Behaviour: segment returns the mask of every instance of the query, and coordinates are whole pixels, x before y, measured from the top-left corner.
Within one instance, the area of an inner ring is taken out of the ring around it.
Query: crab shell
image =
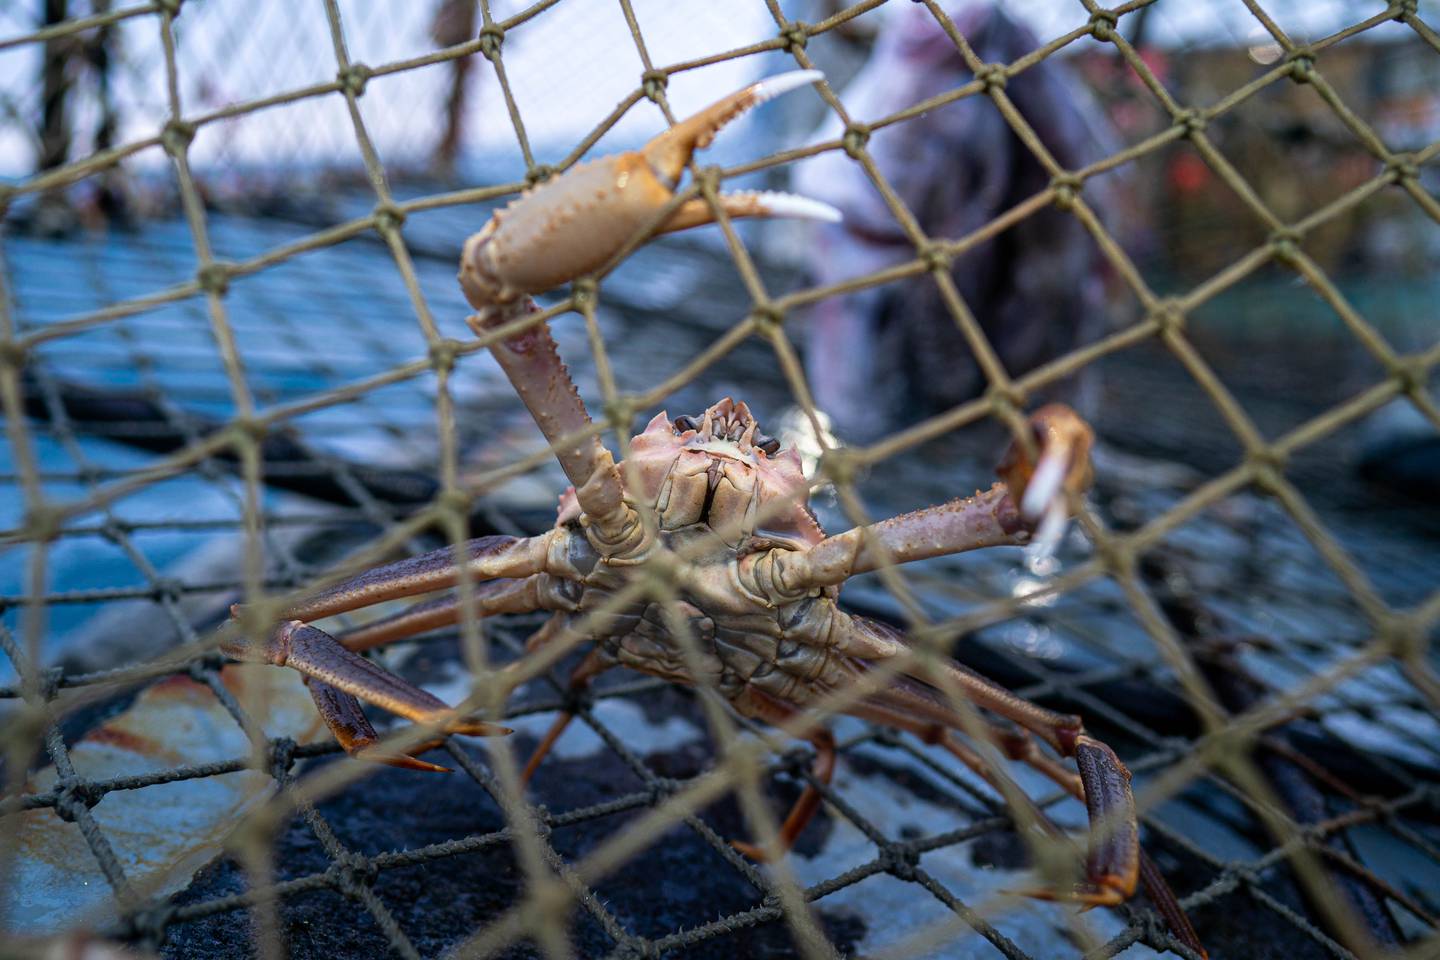
[[[631,442],[631,455],[620,465],[629,503],[654,509],[661,531],[673,533],[703,523],[728,546],[743,553],[774,546],[806,550],[825,538],[807,504],[809,491],[798,453],[791,447],[771,456],[753,442],[756,422],[745,403],[725,398],[705,412],[701,429],[681,429],[662,410]],[[563,526],[583,518],[572,486],[561,497],[556,525]]]

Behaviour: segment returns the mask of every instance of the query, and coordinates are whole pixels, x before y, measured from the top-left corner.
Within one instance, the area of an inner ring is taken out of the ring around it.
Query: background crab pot
[[[1113,15],[1075,3],[666,3],[156,4],[50,0],[0,9],[0,577],[0,941],[27,952],[84,949],[145,955],[970,956],[1425,954],[1436,944],[1437,631],[1435,324],[1438,41],[1424,8],[1361,11],[1272,0],[1225,9],[1160,0]]]

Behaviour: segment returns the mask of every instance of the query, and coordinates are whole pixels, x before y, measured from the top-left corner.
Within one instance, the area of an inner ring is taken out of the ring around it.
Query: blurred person
[[[469,98],[468,80],[476,55],[455,58],[449,62],[450,79],[445,108],[445,119],[440,138],[435,147],[432,168],[437,175],[446,178],[453,177],[461,143],[464,117],[468,108]],[[431,38],[438,48],[450,47],[473,39],[476,35],[477,0],[441,0],[435,12],[430,29]]]
[[[871,441],[892,428],[982,394],[988,383],[931,276],[921,277],[832,298],[819,304],[808,317],[806,366],[817,401],[843,439]],[[1075,216],[1049,206],[955,260],[950,275],[1010,375],[1019,375],[1092,339],[1104,327],[1106,266],[1093,240]],[[1047,187],[1051,178],[1006,122],[990,97],[982,92],[872,132],[866,145],[879,170],[930,238],[960,238]],[[800,164],[793,189],[841,208],[844,222],[819,229],[808,260],[816,284],[832,284],[912,260],[917,254],[861,166],[841,151],[830,151]],[[905,6],[883,26],[868,61],[840,95],[853,120],[870,122],[962,85],[973,78],[955,44],[927,9]],[[1107,119],[1070,69],[1052,56],[1009,79],[1005,92],[1061,166],[1074,170],[1115,151]],[[1039,46],[1032,34],[995,5],[951,0],[946,11],[979,57],[987,63],[1008,63]],[[1083,193],[1094,210],[1106,210],[1109,186],[1093,179]],[[815,141],[841,138],[844,131],[832,112],[814,135]]]
[[[51,35],[43,42],[39,78],[39,113],[36,137],[35,171],[40,173],[66,165],[74,159],[76,122],[94,112],[94,127],[88,144],[82,137],[79,145],[97,154],[116,146],[120,120],[115,93],[115,68],[120,56],[120,35],[114,23],[104,23],[90,31]],[[57,188],[44,191],[33,208],[17,219],[39,234],[62,236],[81,226],[99,230],[110,223],[130,225],[129,184],[121,165],[104,168],[74,188]],[[39,25],[54,28],[81,14],[99,17],[111,11],[112,0],[91,0],[88,11],[73,10],[68,0],[43,0]]]

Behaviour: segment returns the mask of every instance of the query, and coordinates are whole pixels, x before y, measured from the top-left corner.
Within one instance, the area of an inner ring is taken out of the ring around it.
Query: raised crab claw
[[[1057,535],[1090,481],[1090,429],[1070,408],[1049,405],[1030,416],[1034,443],[1014,446],[1001,465],[1004,481],[974,495],[827,537],[807,507],[809,488],[797,454],[764,435],[746,403],[723,399],[697,416],[654,416],[620,465],[594,433],[578,441],[590,421],[545,323],[537,323],[489,347],[554,450],[573,487],[562,495],[556,527],[534,538],[484,537],[466,543],[463,570],[450,547],[380,567],[291,605],[279,626],[251,640],[232,633],[227,653],[299,670],[337,740],[353,755],[418,769],[443,769],[410,756],[377,753],[377,738],[358,701],[457,733],[494,734],[505,728],[456,716],[446,704],[359,656],[360,651],[462,620],[460,599],[448,595],[332,638],[313,621],[383,601],[441,591],[468,577],[476,615],[545,610],[554,614],[527,646],[592,644],[570,680],[578,688],[617,664],[683,684],[708,686],[745,716],[778,725],[885,666],[895,675],[843,711],[942,746],[998,788],[1009,782],[959,732],[977,733],[1008,757],[1036,768],[1086,805],[1095,824],[1081,881],[1037,894],[1106,906],[1131,897],[1141,873],[1173,926],[1198,949],[1188,922],[1140,849],[1129,773],[1111,748],[1087,734],[1079,717],[1045,709],[946,659],[915,657],[904,635],[889,625],[847,613],[838,603],[839,586],[850,577],[882,566]],[[633,152],[581,165],[514,201],[465,244],[460,281],[477,314],[468,322],[483,334],[537,311],[530,295],[595,270],[657,220],[690,157],[728,120],[774,93],[819,79],[807,70],[762,81],[715,104]],[[825,207],[775,194],[736,194],[721,199],[730,216],[826,215]],[[810,785],[783,821],[780,846],[791,845],[820,805],[821,791]],[[627,603],[617,596],[663,566],[680,599],[665,604],[641,590]],[[828,783],[835,765],[835,740],[820,726],[812,734],[815,779]],[[670,231],[710,221],[710,207],[692,200],[657,228]],[[523,775],[527,780],[571,719],[563,714],[538,747]],[[1058,833],[1032,805],[1032,820]],[[735,844],[750,856],[763,857],[753,845]]]

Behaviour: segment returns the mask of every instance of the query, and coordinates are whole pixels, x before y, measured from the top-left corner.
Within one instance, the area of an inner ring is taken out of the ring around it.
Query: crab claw
[[[483,229],[466,241],[459,280],[472,306],[480,309],[541,292],[600,269],[641,231],[670,232],[713,222],[716,212],[700,197],[680,205],[662,225],[652,226],[660,210],[673,199],[680,180],[695,151],[708,146],[722,127],[749,109],[780,94],[817,81],[824,77],[818,70],[800,70],[766,78],[724,98],[655,137],[640,150],[603,157],[580,164],[530,190],[495,214]],[[791,217],[836,221],[840,211],[819,201],[776,192],[739,192],[721,195],[720,204],[729,217]]]
[[[1076,741],[1075,756],[1083,787],[1082,791],[1092,829],[1090,847],[1084,862],[1084,877],[1070,889],[1059,890],[1042,887],[1013,891],[1023,896],[1080,903],[1087,907],[1118,905],[1133,896],[1139,882],[1142,858],[1134,802],[1130,786],[1131,774],[1111,748],[1082,733]]]
[[[382,753],[374,746],[379,739],[357,702],[361,698],[390,712],[419,723],[435,723],[443,733],[493,737],[513,732],[510,728],[479,719],[457,715],[451,707],[432,694],[392,674],[346,648],[324,631],[294,619],[280,624],[261,640],[248,637],[232,619],[222,633],[220,651],[238,660],[288,666],[302,674],[322,718],[347,753],[393,765],[426,770],[445,769],[407,756]]]
[[[1094,431],[1070,407],[1052,403],[1035,412],[1029,419],[1039,457],[1033,462],[1020,444],[1012,445],[997,470],[1007,486],[1024,522],[1034,530],[1032,542],[1038,555],[1045,556],[1052,552],[1072,514],[1072,503],[1090,487],[1093,477],[1090,455]]]

